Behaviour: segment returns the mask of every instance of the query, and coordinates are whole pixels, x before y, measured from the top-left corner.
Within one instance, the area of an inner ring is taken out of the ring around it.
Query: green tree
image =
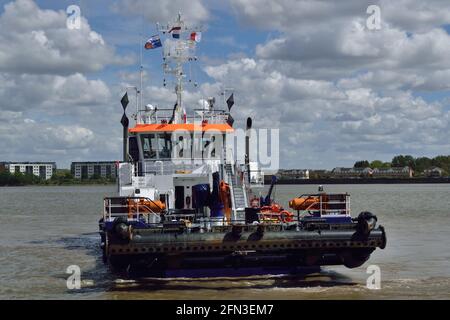
[[[0,186],[5,186],[10,185],[11,181],[11,174],[7,171],[4,171],[0,172]]]
[[[441,155],[432,159],[432,166],[436,166],[442,168],[446,173],[446,174],[450,173],[450,155],[448,156]]]
[[[384,162],[382,166],[382,168],[388,168],[392,167],[392,164],[389,162]]]
[[[415,159],[415,169],[416,173],[423,173],[423,171],[431,167],[432,165],[432,161],[430,158],[426,157],[420,157]]]
[[[375,160],[370,163],[370,168],[374,169],[377,168],[383,168],[384,163],[382,161],[378,160]]]
[[[393,158],[391,163],[393,167],[403,167],[408,166],[412,168],[414,171],[415,167],[415,159],[410,155],[398,155]]]
[[[359,161],[355,162],[354,167],[355,168],[366,168],[370,166],[369,162],[366,160],[362,160],[364,161]]]

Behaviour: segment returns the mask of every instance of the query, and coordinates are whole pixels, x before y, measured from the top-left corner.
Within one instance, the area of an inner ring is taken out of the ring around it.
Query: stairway
[[[247,206],[244,194],[244,190],[242,184],[242,183],[239,178],[236,178],[235,174],[233,174],[232,168],[232,164],[226,164],[225,167],[226,172],[229,179],[230,186],[232,186],[234,199],[233,200],[233,209],[235,209],[239,220],[244,215],[245,209]]]

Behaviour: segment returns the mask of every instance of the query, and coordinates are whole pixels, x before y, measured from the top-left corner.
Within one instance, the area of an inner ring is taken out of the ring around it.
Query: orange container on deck
[[[298,210],[306,210],[313,207],[314,205],[315,204],[320,202],[319,197],[310,197],[306,198],[295,198],[289,201],[289,206],[291,209]]]
[[[162,212],[165,208],[165,203],[161,201],[157,200],[153,201],[144,199],[135,200],[133,199],[129,199],[128,202],[129,215],[132,214],[137,213],[135,212],[147,213],[151,212],[158,213]]]

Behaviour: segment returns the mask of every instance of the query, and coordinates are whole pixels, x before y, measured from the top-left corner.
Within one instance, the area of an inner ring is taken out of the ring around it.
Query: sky
[[[220,1],[184,0],[46,1],[22,0],[0,1],[0,161],[56,161],[59,168],[68,168],[73,161],[119,160],[121,156],[122,134],[120,120],[122,112],[120,100],[127,86],[139,85],[140,41],[157,33],[156,24],[172,21],[180,11],[186,21],[203,27],[202,40],[196,49],[200,61],[189,68],[189,79],[185,100],[188,111],[198,107],[198,101],[205,97],[218,96],[223,88],[234,88],[234,104],[232,112],[236,127],[244,127],[246,118],[252,116],[254,128],[274,128],[280,130],[280,168],[330,169],[339,166],[351,166],[360,159],[390,161],[397,153],[431,157],[450,153],[450,3],[446,0],[369,0],[314,1],[310,0],[228,0]],[[143,51],[144,77],[143,102],[171,108],[176,100],[170,81],[163,87],[161,50],[156,49]],[[72,3],[81,8],[81,29],[68,30],[66,9]],[[380,29],[372,30],[367,24],[369,5],[378,5],[380,9]],[[131,92],[130,105],[135,104]]]

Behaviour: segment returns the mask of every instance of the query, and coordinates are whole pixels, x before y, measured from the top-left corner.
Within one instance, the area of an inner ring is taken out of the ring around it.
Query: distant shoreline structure
[[[446,183],[450,183],[450,177],[446,178],[332,178],[310,179],[281,179],[277,181],[277,184],[282,185],[305,184],[305,185],[338,184],[429,184]],[[265,184],[270,184],[270,176],[265,176]]]

